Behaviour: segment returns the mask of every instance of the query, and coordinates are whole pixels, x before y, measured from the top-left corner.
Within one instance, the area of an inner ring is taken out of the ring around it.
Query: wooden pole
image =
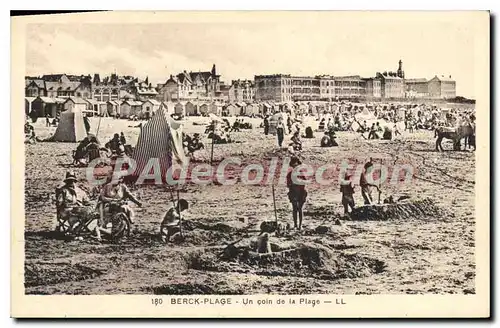
[[[275,194],[274,188],[274,184],[272,184],[272,190],[273,202],[275,218],[276,226],[278,222],[278,221],[276,205]]]
[[[98,125],[96,135],[96,139],[97,139],[100,127],[102,116],[100,116]]]
[[[213,119],[212,124],[212,139],[211,150],[210,165],[212,165],[213,161],[214,142],[215,132],[215,122]]]
[[[182,217],[180,209],[180,202],[179,189],[177,189],[177,211],[179,215],[179,222],[180,234],[182,238],[183,236],[182,219]]]

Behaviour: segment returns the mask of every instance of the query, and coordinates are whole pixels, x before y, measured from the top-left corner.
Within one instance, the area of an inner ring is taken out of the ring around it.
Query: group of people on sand
[[[96,205],[92,205],[89,195],[81,188],[76,185],[78,179],[73,171],[67,171],[62,184],[56,188],[56,193],[57,197],[56,201],[57,215],[67,223],[68,228],[65,233],[70,236],[80,224],[89,217],[98,213],[99,217],[97,224],[94,229],[94,238],[102,242],[102,233],[109,233],[107,227],[113,215],[113,205],[116,206],[127,215],[131,223],[135,224],[135,211],[126,202],[131,201],[141,208],[143,205],[131,191],[124,181],[123,175],[115,178],[112,173],[107,176],[106,182],[101,188],[98,197]],[[161,219],[160,228],[160,233],[163,241],[168,242],[175,233],[180,223],[182,212],[188,209],[189,205],[187,201],[183,199],[179,199],[178,201],[174,201],[172,207],[168,209]]]
[[[295,181],[292,178],[293,170],[302,164],[302,162],[297,156],[293,156],[290,161],[290,166],[292,169],[288,174],[286,179],[288,190],[287,196],[292,206],[292,216],[294,224],[294,229],[301,230],[303,221],[303,208],[307,199],[308,193],[306,189],[306,184]],[[374,203],[373,194],[373,189],[376,189],[379,193],[381,192],[380,187],[368,181],[367,176],[373,168],[373,163],[371,159],[364,166],[360,176],[359,185],[363,199],[365,205],[370,205]],[[342,205],[344,209],[344,215],[348,216],[351,211],[356,207],[354,197],[355,192],[352,179],[354,179],[352,175],[346,173],[343,180],[340,184],[340,191],[342,195]],[[295,174],[299,180],[306,180],[305,176],[300,174]]]
[[[106,231],[106,228],[111,219],[110,204],[117,204],[128,216],[131,223],[134,223],[135,213],[129,205],[123,202],[127,200],[134,202],[138,207],[143,205],[130,191],[123,181],[123,176],[113,180],[112,173],[107,177],[107,181],[101,189],[97,203],[95,207],[91,205],[88,194],[82,189],[76,185],[77,179],[74,172],[68,170],[62,185],[56,188],[56,192],[57,215],[67,221],[68,225],[67,234],[71,234],[75,228],[79,226],[85,219],[97,210],[99,214],[99,219],[95,229],[95,238],[101,241],[101,232]]]
[[[100,241],[102,240],[102,233],[110,233],[107,228],[113,214],[113,205],[128,215],[131,224],[135,223],[135,212],[126,202],[131,201],[141,208],[143,204],[133,194],[124,182],[124,176],[114,177],[111,172],[107,177],[106,182],[100,189],[96,205],[92,205],[89,195],[81,188],[76,185],[78,179],[73,171],[68,171],[61,185],[56,188],[57,201],[56,199],[57,216],[65,219],[69,227],[66,231],[70,236],[76,227],[81,224],[83,220],[97,212],[99,217],[94,230],[94,238]],[[286,178],[288,192],[287,196],[292,208],[293,229],[302,230],[304,216],[303,209],[308,196],[306,185],[294,179],[306,180],[306,176],[292,171],[303,163],[297,156],[293,156],[290,161],[290,169]],[[169,242],[178,230],[183,218],[183,212],[189,208],[189,203],[183,199],[172,201],[172,205],[160,219],[160,237],[165,242]],[[345,181],[341,182],[340,189],[342,196],[342,203],[345,216],[355,208],[354,191],[352,176],[346,174]],[[376,188],[380,192],[379,187],[368,182],[366,177],[373,165],[371,160],[364,165],[359,184],[364,204],[373,204],[372,188]]]
[[[84,166],[86,165],[95,159],[100,158],[101,154],[101,149],[105,150],[111,153],[111,158],[117,157],[121,157],[125,156],[126,152],[125,145],[126,147],[126,139],[122,131],[121,134],[115,133],[112,139],[107,142],[104,146],[104,149],[102,148],[100,143],[96,136],[92,134],[87,135],[78,145],[76,149],[73,154],[74,164],[78,166]]]

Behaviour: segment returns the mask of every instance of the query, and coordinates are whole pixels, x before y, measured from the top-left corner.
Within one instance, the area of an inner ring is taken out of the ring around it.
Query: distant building
[[[386,72],[382,73],[377,73],[376,77],[381,80],[381,98],[387,99],[396,98],[404,98],[405,92],[405,87],[403,78],[397,75],[397,73],[391,72]]]
[[[255,85],[255,101],[268,101],[283,102],[287,102],[292,100],[292,87],[294,87],[292,84],[292,77],[289,75],[277,74],[272,75],[258,75],[254,77]]]
[[[90,81],[83,76],[78,77],[73,75],[68,76],[64,74],[54,74],[52,75],[45,75],[38,79],[32,79],[25,88],[25,94],[29,97],[38,97],[36,96],[53,98],[58,97],[63,98],[72,97],[91,98],[91,88]]]
[[[335,96],[341,99],[348,98],[348,99],[357,98],[361,98],[365,97],[366,91],[366,81],[358,75],[353,76],[337,76],[333,79],[335,79]]]
[[[315,77],[301,77],[295,76],[291,78],[292,83],[291,94],[285,98],[287,99],[281,101],[287,102],[291,100],[296,101],[320,101],[321,97],[320,79]],[[284,90],[287,91],[286,85]]]
[[[33,79],[28,81],[29,82],[26,86],[25,91],[25,96],[28,97],[38,97],[38,96],[42,97],[46,97],[47,95],[47,91],[45,85],[45,81],[41,79]]]
[[[151,83],[150,84],[147,77],[144,81],[140,82],[135,82],[130,85],[127,89],[128,92],[133,95],[133,98],[139,101],[144,101],[152,99],[156,100],[158,95],[158,93],[155,87],[153,87]]]
[[[253,81],[247,80],[233,80],[229,89],[229,95],[228,93],[229,102],[251,102],[254,100],[255,90]]]
[[[382,83],[380,78],[374,77],[376,78],[370,78],[364,79],[365,81],[365,90],[366,88],[365,94],[366,98],[380,99],[382,96]]]
[[[442,76],[438,78],[437,74],[435,77],[429,80],[428,85],[429,96],[432,98],[438,98],[445,99],[456,98],[456,81],[452,80],[451,76],[447,77]]]
[[[138,83],[138,79],[134,77],[130,76],[119,76],[113,73],[108,76],[101,79],[99,74],[94,74],[92,81],[92,98],[98,101],[106,102],[109,101],[115,101],[125,99],[135,99],[135,97],[130,91],[134,84],[134,83]]]
[[[330,101],[335,99],[335,78],[331,76],[327,75],[322,75],[316,77],[320,82],[320,87],[319,92],[320,96],[320,100]]]
[[[398,64],[398,69],[396,73],[396,76],[401,78],[404,79],[405,79],[405,75],[402,64],[403,64],[402,61],[403,60],[399,60]]]
[[[218,92],[216,92],[216,99],[217,99],[224,102],[228,102],[230,97],[230,93],[231,87],[232,86],[221,83]]]
[[[220,91],[220,75],[217,75],[215,63],[211,71],[197,72],[191,72],[183,71],[175,76],[171,75],[169,79],[164,84],[159,86],[158,95],[157,99],[164,101],[185,101],[197,99],[205,100],[214,99]]]
[[[429,96],[429,92],[428,83],[427,79],[423,78],[415,78],[413,79],[406,79],[405,82],[405,88],[406,98],[428,98]]]
[[[294,76],[279,74],[273,75],[265,75],[255,76],[256,98],[257,101],[273,101],[278,102],[301,101],[329,101],[335,99],[335,97],[346,98],[361,98],[365,96],[366,82],[359,76],[335,76],[323,75],[314,77]]]

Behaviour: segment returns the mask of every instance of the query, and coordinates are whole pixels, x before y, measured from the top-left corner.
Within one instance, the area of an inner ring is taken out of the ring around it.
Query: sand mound
[[[427,199],[391,204],[383,204],[367,205],[355,208],[351,214],[351,220],[379,220],[410,219],[418,219],[434,217],[435,218],[441,218],[447,215],[445,210],[441,208],[431,199],[427,198]]]
[[[217,254],[210,252],[192,254],[187,260],[189,269],[208,271],[248,273],[270,276],[282,276],[313,277],[318,279],[329,280],[363,277],[382,272],[385,267],[385,262],[356,254],[345,253],[322,245],[312,244],[299,244],[292,248],[267,254],[260,254],[246,249],[240,252],[238,256],[230,260],[222,260]]]
[[[53,285],[64,282],[92,279],[104,273],[103,271],[84,266],[78,264],[72,265],[68,263],[55,263],[51,264],[47,263],[48,264],[25,264],[25,287]]]

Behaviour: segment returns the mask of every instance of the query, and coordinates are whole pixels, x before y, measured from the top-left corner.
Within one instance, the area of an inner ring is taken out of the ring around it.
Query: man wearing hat
[[[178,231],[181,218],[181,213],[189,208],[189,205],[187,201],[183,199],[179,199],[181,200],[174,202],[174,206],[169,209],[165,215],[161,224],[160,231],[161,237],[164,242],[169,242],[171,236],[175,234]]]
[[[68,171],[65,177],[63,186],[56,188],[57,201],[56,199],[58,215],[69,223],[69,233],[73,230],[75,223],[88,211],[83,207],[90,205],[88,195],[83,190],[76,186],[76,174],[72,171]]]

